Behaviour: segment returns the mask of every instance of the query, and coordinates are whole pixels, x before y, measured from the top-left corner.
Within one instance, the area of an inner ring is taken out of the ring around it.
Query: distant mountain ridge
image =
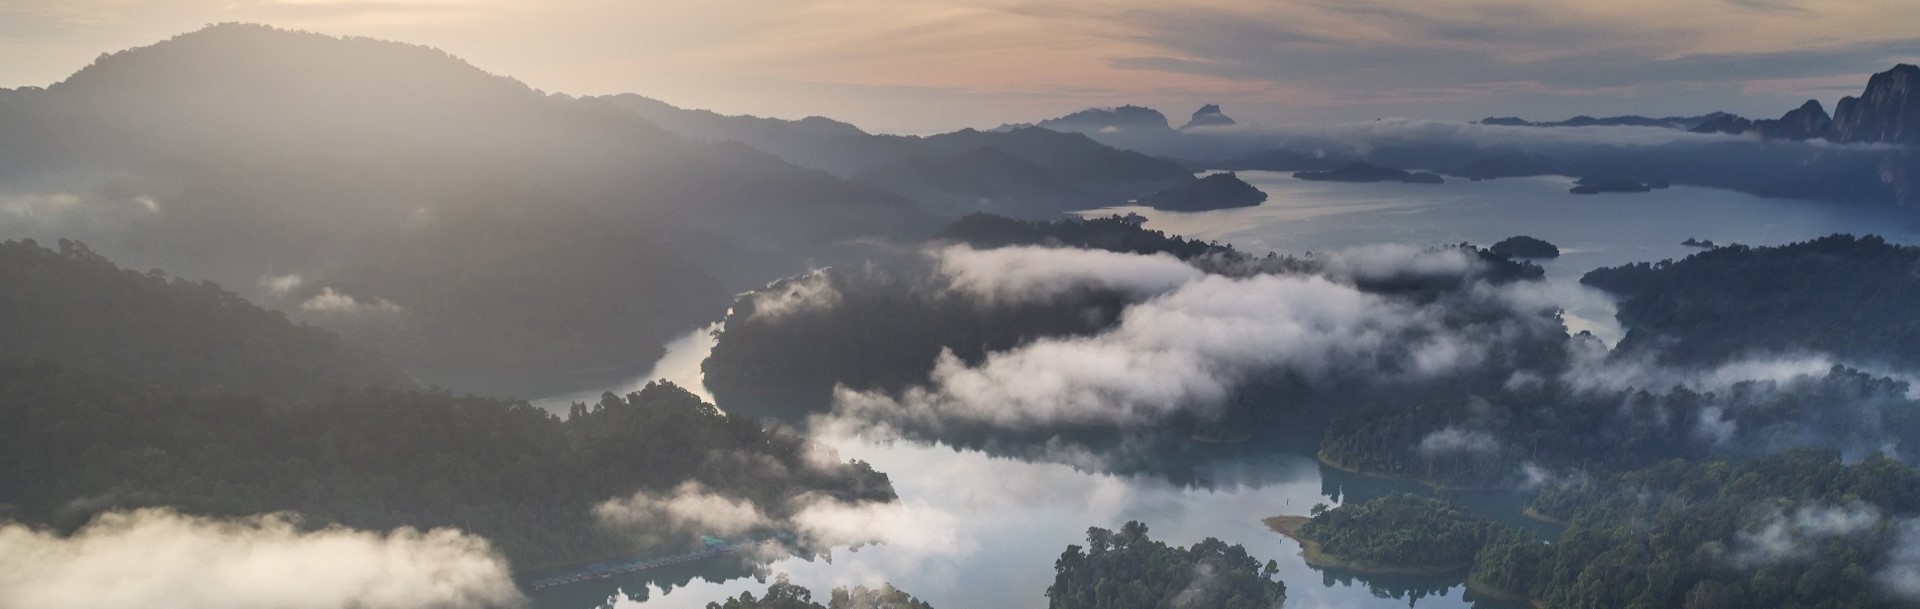
[[[1841,98],[1830,116],[1818,100],[1809,100],[1777,119],[1749,119],[1722,112],[1692,117],[1651,118],[1633,115],[1601,118],[1582,116],[1555,122],[1533,122],[1514,117],[1490,117],[1477,122],[1490,125],[1549,127],[1568,126],[1642,126],[1672,128],[1701,133],[1739,134],[1751,133],[1765,139],[1805,140],[1822,139],[1845,143],[1867,143],[1920,144],[1920,67],[1910,64],[1897,64],[1890,69],[1872,75],[1861,95]]]
[[[681,136],[711,141],[734,140],[798,163],[908,197],[934,215],[952,217],[981,211],[1032,219],[1056,217],[1060,212],[1113,205],[1191,178],[1191,173],[1178,163],[1108,146],[1080,133],[1032,126],[1007,126],[989,131],[969,129],[928,136],[871,135],[847,124],[816,117],[794,121],[746,116],[722,116],[708,111],[684,109],[632,94],[605,98]]]
[[[1205,127],[1223,127],[1238,124],[1235,120],[1224,114],[1220,106],[1216,104],[1208,104],[1195,111],[1188,122],[1178,129],[1182,131]]]
[[[1091,108],[1056,118],[1043,120],[1031,126],[1058,131],[1080,133],[1104,133],[1127,132],[1159,133],[1173,131],[1170,122],[1159,110],[1130,104],[1112,108]],[[996,130],[1014,130],[1024,125],[1004,125]]]
[[[824,247],[869,235],[911,235],[933,226],[903,197],[791,164],[743,145],[689,141],[605,101],[546,94],[428,47],[364,38],[345,38],[245,24],[221,24],[103,57],[58,84],[0,94],[0,181],[16,196],[48,201],[42,213],[0,224],[0,238],[76,238],[131,266],[156,267],[246,290],[259,301],[389,352],[397,366],[422,379],[461,389],[524,395],[629,372],[660,355],[659,344],[714,317],[733,291],[801,270]],[[811,120],[800,127],[830,134],[846,128]]]
[[[1844,97],[1837,103],[1833,119],[1832,134],[1841,142],[1886,142],[1913,145],[1920,144],[1920,67],[1910,64],[1898,64],[1889,70],[1873,75],[1861,95]]]
[[[1691,130],[1702,124],[1734,116],[1723,112],[1715,112],[1697,116],[1671,116],[1658,118],[1635,115],[1626,115],[1597,118],[1583,115],[1560,121],[1531,121],[1515,117],[1488,117],[1476,122],[1480,124],[1503,126],[1556,127],[1625,126],[1653,127],[1686,130]]]
[[[1754,134],[1764,139],[1806,140],[1821,139],[1844,143],[1883,143],[1913,145],[1920,144],[1920,67],[1910,64],[1898,64],[1888,70],[1872,75],[1860,96],[1844,96],[1835,106],[1833,114],[1829,115],[1818,100],[1809,100],[1777,119],[1746,120],[1733,117],[1696,126],[1692,131],[1705,133]]]

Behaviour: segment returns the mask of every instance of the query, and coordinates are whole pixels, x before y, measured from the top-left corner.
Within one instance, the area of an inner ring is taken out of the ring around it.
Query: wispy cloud
[[[269,607],[296,609],[424,609],[466,607],[514,607],[524,601],[511,579],[507,564],[484,539],[449,529],[422,532],[406,528],[386,533],[334,528],[303,530],[292,516],[278,514],[231,520],[189,516],[166,510],[151,509],[132,512],[108,512],[68,537],[9,523],[0,528],[0,607],[55,609],[233,609]]]

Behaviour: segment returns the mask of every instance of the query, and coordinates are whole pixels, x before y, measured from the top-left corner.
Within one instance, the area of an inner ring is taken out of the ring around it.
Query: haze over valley
[[[1726,26],[1775,36],[1781,48],[1702,38],[1698,48],[1595,41],[1613,30],[1595,7],[1581,28],[1523,10],[1478,29],[1397,6],[1296,7],[1329,33],[1256,28],[1270,15],[1229,2],[1148,21],[1082,15],[1079,8],[932,6],[820,21],[851,7],[686,9],[671,41],[620,41],[574,19],[582,9],[335,3],[183,8],[187,15],[285,15],[284,25],[224,22],[101,49],[93,62],[68,66],[57,81],[0,89],[0,609],[1920,607],[1920,73],[1911,38],[1843,6],[1744,6]],[[134,34],[145,6],[0,7],[0,47],[59,48]],[[1490,85],[1481,45],[1534,45],[1558,32],[1608,60],[1499,59],[1533,85]],[[1446,90],[1367,84],[1310,61],[1342,61],[1343,70],[1400,75],[1410,47],[1454,57]],[[585,81],[559,48],[486,35],[573,32],[610,50],[604,80]],[[981,39],[1029,49],[1056,83],[998,63]],[[825,55],[886,82],[780,80],[765,74],[834,72]],[[45,73],[45,57],[0,61],[0,79]],[[1346,98],[1412,116],[1356,116],[1320,99]],[[1805,11],[1804,33],[1747,11]],[[925,45],[861,42],[867,35],[911,29]],[[1852,24],[1851,44],[1814,45],[1807,37]],[[1685,33],[1696,17],[1673,11],[1658,27]],[[399,34],[458,43],[475,61]],[[658,79],[660,92],[619,75],[618,65]],[[1678,86],[1704,64],[1728,72]],[[1881,22],[1911,21],[1899,6],[1878,11]]]

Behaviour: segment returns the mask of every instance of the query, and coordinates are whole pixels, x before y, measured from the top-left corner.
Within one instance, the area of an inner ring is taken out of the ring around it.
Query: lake
[[[1314,504],[1368,499],[1391,491],[1427,492],[1417,485],[1358,476],[1323,467],[1312,459],[1310,444],[1288,451],[1249,450],[1199,465],[1189,485],[1158,476],[1093,473],[1051,463],[1033,463],[934,445],[876,442],[857,437],[822,437],[844,457],[865,460],[891,476],[900,498],[917,518],[905,523],[873,523],[891,542],[857,549],[836,549],[830,562],[789,559],[768,564],[765,573],[785,573],[823,599],[835,585],[889,582],[944,609],[1044,607],[1054,561],[1068,544],[1083,543],[1086,527],[1117,528],[1129,520],[1142,520],[1156,539],[1185,546],[1210,536],[1246,546],[1255,557],[1278,560],[1292,607],[1423,608],[1494,607],[1465,599],[1459,576],[1364,578],[1316,570],[1300,562],[1297,544],[1264,528],[1259,519],[1278,514],[1305,515]],[[1840,232],[1880,234],[1895,242],[1916,242],[1915,226],[1883,210],[1792,200],[1769,200],[1724,190],[1683,187],[1634,194],[1570,195],[1571,178],[1543,177],[1432,185],[1305,182],[1272,172],[1241,172],[1241,176],[1271,196],[1259,207],[1189,214],[1121,206],[1085,214],[1140,213],[1154,229],[1233,245],[1246,252],[1323,252],[1387,242],[1428,246],[1465,242],[1487,245],[1511,235],[1531,235],[1557,244],[1564,255],[1541,263],[1566,308],[1569,327],[1618,340],[1610,299],[1576,284],[1581,273],[1602,266],[1682,257],[1697,250],[1679,244],[1689,238],[1753,245],[1773,245]],[[743,591],[764,592],[739,565],[714,564],[632,576],[615,582],[643,593],[645,602],[620,600],[618,607],[693,608]],[[702,392],[698,364],[713,344],[707,327],[676,341],[660,364],[632,382],[605,390],[630,391],[647,380],[664,377]],[[1549,535],[1549,528],[1517,518],[1518,501],[1500,492],[1459,497],[1477,511]],[[575,609],[594,605],[604,593],[561,589],[535,595],[539,607]],[[599,388],[539,401],[562,412],[569,401],[598,399]]]

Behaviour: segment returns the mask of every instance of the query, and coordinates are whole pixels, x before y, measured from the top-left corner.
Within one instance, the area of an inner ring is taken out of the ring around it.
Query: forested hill
[[[725,116],[702,110],[683,109],[635,94],[599,98],[630,110],[677,134],[700,140],[741,142],[793,162],[906,195],[935,216],[951,217],[974,210],[1031,219],[1058,217],[1059,212],[1113,205],[1194,178],[1180,163],[1104,145],[1085,135],[1031,127],[993,131],[965,130],[922,137],[865,133],[855,126],[816,116],[794,121],[745,116]]]
[[[28,361],[50,359],[125,376],[183,386],[221,386],[239,392],[291,396],[321,396],[339,386],[392,385],[404,382],[400,375],[383,366],[374,353],[349,347],[331,332],[290,322],[282,313],[263,309],[213,283],[168,278],[164,273],[123,270],[81,243],[62,239],[54,251],[29,240],[0,243],[0,360]]]
[[[490,393],[533,395],[611,379],[660,355],[659,345],[717,315],[732,292],[798,271],[831,245],[868,236],[918,236],[936,229],[905,198],[794,165],[737,143],[693,142],[604,101],[544,93],[431,48],[363,38],[343,38],[243,24],[220,24],[147,46],[108,54],[52,87],[13,89],[0,98],[0,171],[11,205],[29,210],[0,225],[0,238],[76,239],[124,264],[219,282],[266,305],[331,328],[380,339],[399,367],[429,382]],[[284,292],[263,287],[271,277],[283,280]]]
[[[315,527],[335,523],[365,529],[456,527],[487,537],[521,568],[665,546],[675,551],[697,532],[652,525],[613,532],[594,517],[596,505],[642,492],[669,497],[686,483],[720,497],[764,507],[765,529],[778,529],[812,501],[885,502],[895,497],[887,477],[860,463],[823,463],[803,438],[726,415],[678,386],[654,383],[629,396],[604,395],[596,405],[579,405],[564,419],[524,403],[409,388],[403,379],[325,330],[295,324],[216,285],[121,269],[78,242],[61,241],[57,252],[30,242],[0,242],[0,520],[71,529],[102,510],[165,506],[196,514],[235,517],[294,510]]]
[[[1524,534],[1515,529],[1494,523],[1441,500],[1399,493],[1383,496],[1361,504],[1350,504],[1323,511],[1317,507],[1313,515],[1291,532],[1280,531],[1313,543],[1310,561],[1327,566],[1388,573],[1441,573],[1463,571],[1470,565],[1481,548],[1490,542]],[[1279,530],[1280,526],[1269,518],[1269,525]]]
[[[1114,290],[1083,290],[1049,299],[989,306],[947,290],[924,252],[906,252],[885,263],[862,267],[838,267],[810,275],[786,279],[737,299],[727,318],[726,328],[703,367],[708,384],[718,392],[802,388],[825,389],[840,383],[855,388],[899,388],[924,380],[945,348],[968,362],[1038,337],[1093,333],[1114,322],[1126,299]],[[1166,253],[1189,261],[1234,265],[1252,260],[1227,246],[1194,241],[1144,228],[1137,219],[1118,217],[1035,222],[974,213],[952,222],[929,243],[935,246],[961,244],[980,249],[1020,246],[1068,247],[1143,254]],[[807,301],[803,297],[829,297],[832,306],[807,308],[778,316],[763,314],[774,303]],[[1270,264],[1291,263],[1293,259],[1271,258]]]
[[[752,500],[778,526],[810,497],[854,502],[892,500],[888,478],[860,463],[814,466],[803,439],[726,416],[681,388],[657,383],[627,397],[610,396],[564,420],[524,403],[424,391],[372,389],[339,392],[320,402],[293,404],[221,390],[176,388],[43,362],[0,365],[0,487],[0,520],[74,528],[99,510],[167,506],[191,513],[235,517],[280,511],[297,511],[312,525],[340,524],[361,529],[454,527],[484,536],[521,569],[640,551],[678,551],[702,530],[669,529],[664,519],[642,530],[611,530],[593,516],[595,506],[642,491],[666,497],[689,480],[731,501]]]
[[[1514,537],[1490,546],[1480,553],[1472,578],[1474,584],[1534,599],[1537,606],[1738,609],[1753,607],[1858,608],[1911,607],[1920,602],[1920,557],[1913,549],[1920,546],[1920,473],[1902,463],[1876,457],[1849,464],[1830,452],[1796,451],[1744,462],[1670,462],[1646,470],[1596,478],[1555,481],[1534,501],[1535,512],[1574,522],[1552,545]]]
[[[1045,590],[1049,609],[1087,609],[1169,607],[1215,607],[1223,609],[1261,609],[1281,606],[1287,597],[1287,585],[1273,579],[1278,567],[1272,559],[1263,564],[1240,545],[1231,545],[1211,537],[1185,548],[1149,538],[1147,525],[1132,520],[1116,531],[1095,527],[1087,529],[1087,546],[1071,545],[1055,560],[1055,581]]]
[[[1619,306],[1618,318],[1630,330],[1619,345],[1622,350],[1657,352],[1674,363],[1706,364],[1753,352],[1821,351],[1852,360],[1892,364],[1909,369],[1920,365],[1920,247],[1894,245],[1877,236],[1835,235],[1777,247],[1724,246],[1695,254],[1681,260],[1598,269],[1584,276],[1581,282],[1626,296]]]
[[[1212,253],[1233,253],[1233,248],[1229,245],[1192,240],[1143,227],[1144,219],[1138,216],[1115,216],[1040,222],[1028,222],[985,213],[975,213],[957,219],[935,235],[936,239],[963,243],[981,249],[1023,245],[1075,247],[1138,254],[1167,253],[1182,259],[1191,259]]]

